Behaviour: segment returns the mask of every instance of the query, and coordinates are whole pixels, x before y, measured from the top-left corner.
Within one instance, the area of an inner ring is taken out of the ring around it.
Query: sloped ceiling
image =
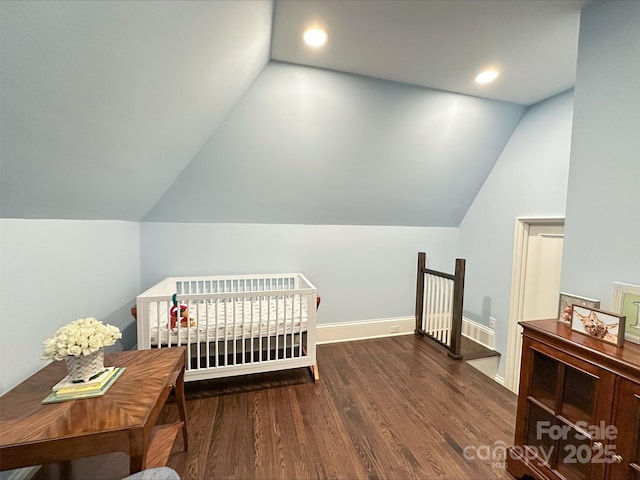
[[[272,58],[276,60],[352,73],[526,105],[530,105],[571,88],[575,81],[580,11],[590,0],[405,0],[399,1],[327,0],[279,0],[275,5]],[[320,27],[328,31],[329,41],[322,49],[310,49],[300,41],[303,31],[310,26]],[[489,67],[497,69],[502,73],[491,85],[479,85],[473,81],[477,73]]]
[[[0,103],[0,213],[1,217],[195,221],[451,225],[460,219],[524,109],[513,103],[493,102],[439,91],[445,90],[526,104],[572,86],[579,10],[586,0],[505,1],[278,1],[276,8],[270,0],[242,1],[50,1],[0,1],[1,40]],[[513,70],[491,89],[469,90],[469,72],[497,57]],[[300,33],[310,20],[327,22],[331,41],[325,53],[299,50]],[[425,183],[433,191],[446,191],[451,205],[437,210],[432,197],[423,197]],[[311,196],[295,190],[284,180],[301,176],[313,184]],[[554,63],[544,79],[532,69]],[[215,189],[202,183],[207,174],[223,187]],[[176,206],[195,204],[186,214]],[[292,64],[327,68],[322,71]],[[304,200],[292,205],[292,195]],[[243,199],[230,200],[240,191]]]
[[[3,217],[105,219],[141,220],[190,161],[268,61],[272,18],[272,3],[263,1],[156,2],[2,1],[1,6],[1,173],[0,212]]]

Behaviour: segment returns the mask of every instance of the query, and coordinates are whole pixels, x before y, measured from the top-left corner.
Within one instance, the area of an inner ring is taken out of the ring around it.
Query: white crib
[[[304,367],[309,367],[315,382],[319,381],[316,359],[315,333],[317,298],[316,288],[300,272],[289,274],[177,277],[167,278],[144,292],[137,297],[135,313],[137,324],[138,349],[186,347],[188,357],[184,381],[199,380]]]

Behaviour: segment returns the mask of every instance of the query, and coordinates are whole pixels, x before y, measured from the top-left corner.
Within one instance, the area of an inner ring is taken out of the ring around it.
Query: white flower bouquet
[[[58,329],[54,335],[43,342],[43,350],[42,359],[51,360],[62,360],[69,356],[87,356],[107,346],[112,345],[123,336],[117,327],[103,323],[92,317],[87,317],[73,321]]]

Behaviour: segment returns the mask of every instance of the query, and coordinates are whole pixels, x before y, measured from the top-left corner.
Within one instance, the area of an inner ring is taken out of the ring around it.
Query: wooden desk
[[[184,391],[185,347],[111,353],[105,355],[105,365],[127,368],[103,397],[65,401],[60,403],[41,404],[53,385],[67,374],[64,362],[53,362],[4,395],[0,399],[0,470],[57,462],[106,453],[122,451],[130,455],[130,473],[162,463],[161,457],[169,454],[177,433],[182,429],[185,452],[187,448],[186,410]],[[177,404],[181,421],[175,424],[154,426],[172,388],[175,389]]]

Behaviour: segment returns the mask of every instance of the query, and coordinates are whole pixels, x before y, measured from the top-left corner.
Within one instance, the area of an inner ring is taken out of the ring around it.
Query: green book
[[[115,372],[105,384],[100,388],[96,390],[88,390],[75,392],[61,393],[53,391],[43,399],[41,403],[55,403],[69,400],[89,398],[103,396],[109,389],[117,379],[124,371],[125,367],[115,367]]]

